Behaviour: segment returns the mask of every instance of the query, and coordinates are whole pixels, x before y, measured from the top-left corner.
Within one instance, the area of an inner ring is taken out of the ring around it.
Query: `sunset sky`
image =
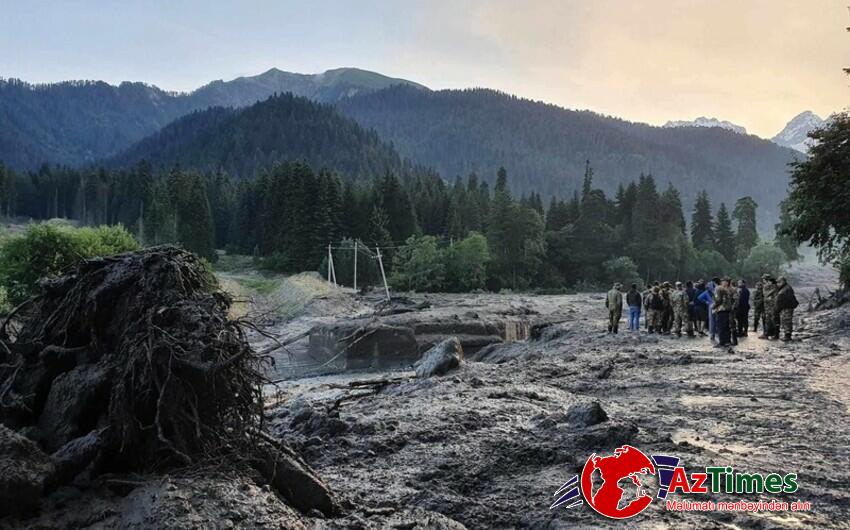
[[[791,117],[806,109],[824,116],[844,108],[850,99],[850,81],[840,69],[850,65],[850,16],[846,0],[694,0],[620,1],[606,0],[498,1],[252,1],[214,2],[210,1],[134,2],[88,1],[36,2],[8,0],[0,18],[0,77],[15,77],[36,83],[70,79],[141,80],[171,90],[191,90],[209,81],[256,74],[273,67],[310,74],[341,66],[354,66],[420,82],[432,88],[488,87],[577,109],[586,109],[654,124],[706,115],[735,122],[762,136],[772,137]]]

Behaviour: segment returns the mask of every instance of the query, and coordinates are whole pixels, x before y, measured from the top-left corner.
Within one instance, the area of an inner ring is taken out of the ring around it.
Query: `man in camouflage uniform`
[[[649,304],[653,286],[651,283],[648,283],[646,290],[642,294],[641,292],[644,317],[645,327],[648,332],[650,328],[650,314]]]
[[[728,279],[726,287],[729,289],[731,296],[732,304],[732,308],[729,314],[730,337],[732,345],[738,345],[738,340],[737,329],[738,329],[737,318],[740,301],[740,295],[738,289],[732,284],[731,279]]]
[[[799,305],[793,290],[785,277],[779,277],[777,283],[777,291],[775,305],[775,319],[779,321],[783,334],[781,340],[785,342],[790,341],[792,337],[793,325],[793,313],[795,308]]]
[[[621,284],[615,283],[610,291],[607,292],[605,305],[609,312],[609,317],[608,332],[616,334],[618,333],[618,328],[622,313],[623,297],[620,290]]]
[[[777,289],[776,280],[769,274],[765,274],[762,278],[763,282],[764,310],[764,333],[759,338],[772,340],[778,338],[779,333],[775,310]]]
[[[662,286],[661,293],[664,305],[661,318],[662,322],[661,323],[663,334],[670,334],[673,323],[673,311],[671,299],[671,291],[672,285],[668,282],[664,282]]]
[[[715,289],[715,298],[712,307],[712,311],[715,316],[715,322],[717,337],[717,347],[726,347],[732,344],[730,313],[732,312],[734,303],[734,289],[731,288],[731,279],[725,277]]]
[[[753,332],[758,332],[759,324],[761,322],[764,328],[764,321],[763,323],[765,309],[764,302],[763,280],[758,280],[755,286],[753,297],[754,320],[753,325]]]
[[[690,319],[688,313],[688,308],[689,300],[681,282],[677,281],[675,285],[675,290],[672,291],[670,296],[673,314],[673,325],[677,337],[681,337],[683,322],[686,326],[686,331],[689,336],[693,336],[693,331]]]
[[[650,333],[661,333],[661,319],[664,307],[663,299],[658,285],[654,285],[650,294],[648,297],[647,305],[648,331]]]

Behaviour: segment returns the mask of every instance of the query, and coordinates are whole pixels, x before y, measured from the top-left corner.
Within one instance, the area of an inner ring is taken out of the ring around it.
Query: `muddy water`
[[[747,337],[732,351],[714,348],[708,340],[651,336],[641,333],[606,334],[603,295],[540,297],[486,295],[482,297],[445,295],[438,298],[443,311],[482,306],[513,312],[532,311],[566,321],[547,330],[540,341],[521,341],[497,346],[497,363],[468,362],[447,376],[425,380],[406,379],[375,387],[348,387],[363,375],[293,381],[282,388],[283,402],[274,408],[274,423],[280,435],[296,445],[316,468],[350,503],[351,511],[338,521],[313,521],[315,528],[383,528],[387,520],[383,513],[432,512],[469,528],[555,528],[623,526],[601,518],[586,507],[549,511],[554,491],[581,468],[591,452],[604,454],[627,442],[650,454],[678,455],[689,469],[726,464],[746,472],[798,472],[800,489],[785,501],[802,500],[812,502],[812,511],[771,513],[669,512],[657,502],[629,523],[644,528],[842,528],[850,518],[850,417],[847,406],[846,377],[850,354],[840,336],[829,335],[787,344]],[[607,413],[607,420],[586,425],[569,419],[575,407],[597,401]],[[714,495],[713,500],[741,500],[732,495]],[[371,378],[403,375],[374,373]]]

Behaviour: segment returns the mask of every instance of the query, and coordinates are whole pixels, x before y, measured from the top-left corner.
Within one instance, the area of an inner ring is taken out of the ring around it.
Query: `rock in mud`
[[[0,517],[10,514],[23,513],[37,508],[44,490],[45,485],[53,471],[53,467],[50,457],[41,451],[36,443],[0,424]]]
[[[595,402],[581,403],[571,406],[566,415],[567,422],[574,426],[581,427],[586,427],[598,424],[608,420],[608,416],[599,403]]]
[[[437,375],[443,375],[459,366],[463,358],[463,350],[460,342],[457,337],[451,337],[439,343],[425,353],[421,359],[415,363],[414,367],[418,378],[425,378]]]

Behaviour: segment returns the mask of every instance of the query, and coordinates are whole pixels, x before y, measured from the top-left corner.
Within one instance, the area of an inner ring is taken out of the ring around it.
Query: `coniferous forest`
[[[538,192],[518,197],[510,193],[510,174],[499,168],[492,188],[476,173],[449,183],[430,173],[397,175],[389,170],[370,179],[343,179],[338,173],[315,169],[305,162],[279,163],[252,179],[235,178],[222,171],[155,170],[144,160],[129,169],[76,169],[45,166],[34,172],[16,172],[0,166],[0,213],[8,217],[75,219],[85,225],[123,225],[144,245],[175,242],[213,261],[218,250],[255,256],[261,266],[281,272],[326,271],[329,244],[334,248],[339,281],[352,284],[347,254],[354,241],[373,255],[380,248],[390,281],[395,288],[416,290],[547,289],[597,287],[612,281],[640,282],[656,279],[694,279],[720,273],[755,274],[767,267],[779,267],[787,256],[771,243],[759,243],[756,203],[747,196],[732,204],[712,205],[709,193],[700,193],[686,224],[686,208],[673,185],[659,190],[652,175],[640,175],[636,180],[620,186],[613,198],[594,186],[594,170],[588,162],[581,187],[569,200],[551,199],[546,205]],[[358,274],[359,285],[376,285],[381,281],[375,262],[365,259]]]

